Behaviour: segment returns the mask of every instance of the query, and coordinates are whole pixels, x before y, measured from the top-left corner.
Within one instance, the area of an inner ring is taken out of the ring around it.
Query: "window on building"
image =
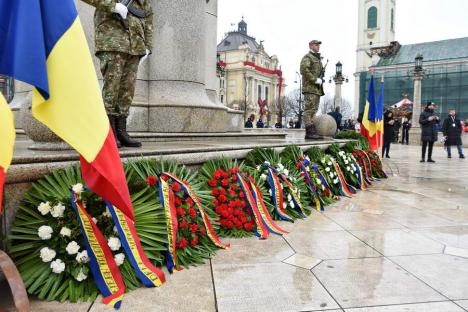
[[[225,104],[224,103],[224,95],[221,95],[220,98],[221,103]]]
[[[262,89],[261,85],[258,85],[258,99],[262,99]]]
[[[269,88],[269,87],[266,86],[265,89],[265,99],[267,102],[268,103]]]
[[[367,28],[377,28],[377,8],[373,6],[368,9],[368,10]]]
[[[391,31],[394,31],[394,9],[391,9],[391,25],[390,23],[391,27]]]

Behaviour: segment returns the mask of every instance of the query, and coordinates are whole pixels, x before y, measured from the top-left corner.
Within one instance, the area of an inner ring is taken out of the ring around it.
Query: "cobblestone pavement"
[[[383,160],[390,179],[376,182],[366,191],[360,192],[351,199],[344,198],[327,208],[324,213],[315,213],[306,220],[290,224],[280,224],[292,232],[284,237],[272,237],[265,241],[255,239],[231,240],[232,248],[228,251],[219,251],[210,263],[173,274],[161,289],[141,289],[125,295],[121,311],[337,311],[360,312],[432,311],[443,312],[468,311],[468,160],[455,158],[447,159],[442,147],[436,147],[434,154],[435,164],[419,163],[420,155],[419,147],[396,145],[391,146],[390,159]],[[48,303],[33,301],[33,311],[113,311],[103,305],[99,298],[93,303],[71,304]]]

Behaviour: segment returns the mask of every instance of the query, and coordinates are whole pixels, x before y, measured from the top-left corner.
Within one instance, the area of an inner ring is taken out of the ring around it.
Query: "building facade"
[[[423,57],[423,75],[421,97],[421,104],[431,101],[436,103],[438,112],[443,117],[449,108],[457,109],[460,118],[468,119],[468,37],[415,44],[401,45],[396,41],[394,32],[395,0],[360,0],[359,10],[359,38],[357,54],[356,86],[355,95],[356,114],[363,111],[367,95],[370,76],[369,70],[373,71],[375,77],[379,80],[383,78],[385,85],[384,104],[387,108],[400,101],[406,96],[413,101],[415,60],[418,55]],[[371,40],[369,34],[375,33],[374,38],[384,38],[377,44],[366,44],[365,39]],[[379,20],[379,13],[383,20]],[[369,26],[376,26],[370,29]]]
[[[219,57],[219,62],[223,68],[223,73],[219,75],[219,98],[220,102],[232,109],[243,110],[245,119],[252,114],[256,115],[256,120],[261,117],[266,125],[273,125],[276,121],[278,101],[286,86],[279,65],[279,59],[275,56],[269,56],[264,49],[263,42],[258,43],[254,37],[247,34],[247,24],[243,19],[238,25],[238,30],[230,32],[224,38],[218,45],[217,49]]]

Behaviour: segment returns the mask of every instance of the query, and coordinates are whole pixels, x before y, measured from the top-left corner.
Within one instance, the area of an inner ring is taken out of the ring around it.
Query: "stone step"
[[[201,140],[206,141],[220,141],[228,139],[232,141],[239,142],[250,140],[275,139],[286,139],[287,133],[283,131],[268,131],[271,129],[262,129],[263,131],[229,132],[231,133],[165,133],[143,132],[133,132],[129,134],[134,138],[140,140],[143,142],[168,142],[191,141],[197,141]]]

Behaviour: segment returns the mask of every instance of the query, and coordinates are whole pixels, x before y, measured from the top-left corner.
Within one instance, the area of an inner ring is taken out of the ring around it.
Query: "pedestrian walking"
[[[386,111],[384,115],[384,131],[383,138],[382,155],[382,159],[385,155],[386,158],[390,158],[389,153],[391,142],[393,141],[394,135],[394,131],[395,121],[394,116],[392,111]]]
[[[410,117],[403,117],[402,128],[402,139],[401,143],[404,144],[408,145],[409,143],[409,131],[411,128],[411,121]]]

